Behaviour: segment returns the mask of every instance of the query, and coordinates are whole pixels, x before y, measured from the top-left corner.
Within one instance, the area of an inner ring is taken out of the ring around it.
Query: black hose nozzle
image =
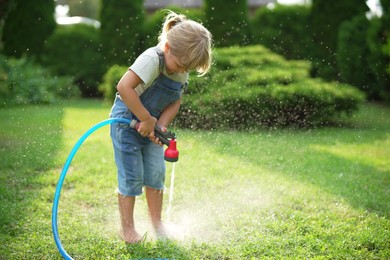
[[[154,129],[155,136],[164,144],[168,146],[169,146],[171,138],[172,139],[176,139],[176,137],[175,133],[170,131],[164,132],[162,130],[159,126],[156,125]]]
[[[162,142],[160,143],[167,145],[168,147],[165,151],[164,155],[164,159],[167,161],[172,162],[176,162],[178,159],[179,153],[177,149],[176,148],[176,137],[175,133],[170,131],[164,132],[162,130],[160,126],[156,125],[154,129],[154,133],[157,138]],[[130,123],[130,127],[131,127],[137,130],[139,126],[139,122],[133,119]]]

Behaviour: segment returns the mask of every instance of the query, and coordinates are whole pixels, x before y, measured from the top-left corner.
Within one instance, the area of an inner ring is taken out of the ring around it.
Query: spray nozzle
[[[170,162],[174,162],[178,161],[179,152],[176,147],[176,137],[175,133],[170,131],[164,132],[162,130],[160,126],[156,125],[154,129],[155,136],[160,140],[163,144],[168,146],[166,150],[165,149],[164,158],[165,160]],[[130,126],[136,129],[138,129],[140,123],[136,120],[132,120],[130,124]]]
[[[176,139],[176,137],[175,133],[170,131],[164,132],[162,130],[159,126],[156,125],[154,129],[155,136],[164,144],[168,146],[170,145],[170,140],[175,139]]]
[[[165,150],[164,157],[165,160],[170,162],[174,162],[178,161],[179,152],[178,151],[176,147],[176,137],[175,133],[170,131],[164,132],[162,131],[160,127],[156,125],[154,131],[157,138],[164,144],[168,146],[169,147]]]
[[[164,154],[164,158],[165,160],[170,162],[174,162],[178,161],[179,152],[176,147],[176,139],[172,139],[169,141],[169,145],[168,147],[165,151]]]

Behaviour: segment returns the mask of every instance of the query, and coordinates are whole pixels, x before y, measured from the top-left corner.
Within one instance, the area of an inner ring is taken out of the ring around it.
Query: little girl
[[[185,16],[170,12],[165,19],[157,46],[149,49],[140,55],[123,76],[116,87],[118,91],[109,117],[118,118],[137,119],[140,123],[137,131],[126,124],[116,123],[111,125],[110,133],[113,143],[118,179],[118,199],[122,230],[124,239],[128,243],[138,243],[142,238],[135,229],[133,213],[136,196],[142,195],[143,186],[145,189],[147,202],[152,225],[158,236],[164,236],[165,234],[161,218],[165,172],[164,151],[161,143],[154,135],[154,128],[157,123],[164,131],[175,117],[180,107],[183,88],[187,83],[189,70],[195,70],[202,76],[209,71],[211,64],[211,57],[212,37],[209,31],[202,25],[186,18]]]

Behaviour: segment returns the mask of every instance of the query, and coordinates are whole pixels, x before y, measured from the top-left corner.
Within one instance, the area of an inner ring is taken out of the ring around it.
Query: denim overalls
[[[118,193],[127,196],[137,196],[142,194],[142,187],[145,186],[160,190],[164,190],[165,172],[164,150],[161,146],[150,141],[148,137],[143,137],[134,129],[127,124],[123,123],[113,123],[110,127],[110,133],[113,143],[115,160],[118,171]],[[156,47],[159,58],[159,65],[160,75],[144,92],[140,97],[142,103],[152,116],[159,118],[163,110],[170,104],[178,100],[181,96],[183,84],[169,78],[163,74],[164,58],[162,51]],[[123,102],[117,93],[110,115],[111,118],[126,118],[130,120],[137,119]]]

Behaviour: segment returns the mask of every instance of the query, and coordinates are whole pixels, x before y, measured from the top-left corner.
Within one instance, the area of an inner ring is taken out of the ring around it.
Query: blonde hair
[[[205,75],[210,69],[212,61],[212,35],[203,25],[197,22],[187,19],[186,16],[177,14],[169,10],[169,14],[165,17],[165,21],[163,25],[162,31],[159,37],[159,43],[162,45],[169,44],[172,54],[177,57],[183,66],[188,70],[195,69],[199,74],[201,76]]]

